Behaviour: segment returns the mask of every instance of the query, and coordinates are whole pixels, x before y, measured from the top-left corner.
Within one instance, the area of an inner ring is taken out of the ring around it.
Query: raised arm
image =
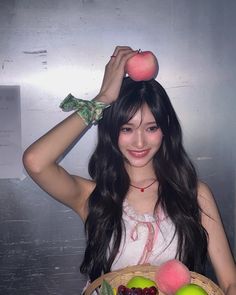
[[[81,117],[77,113],[73,113],[26,149],[23,156],[23,163],[28,173],[35,182],[44,190],[57,200],[68,206],[74,210],[85,220],[87,215],[87,201],[96,184],[92,181],[78,176],[71,175],[62,167],[57,162],[61,155],[63,155],[68,148],[86,129],[86,125]],[[113,54],[116,57],[112,57],[106,66],[102,86],[99,93],[94,100],[110,104],[115,101],[119,94],[120,88],[124,75],[124,68],[126,61],[136,53],[130,47],[122,46],[116,48]]]
[[[200,206],[203,210],[202,219],[202,223],[209,235],[208,252],[214,269],[219,283],[226,295],[236,295],[236,271],[235,262],[229,246],[220,216],[214,199],[212,193],[206,185],[200,182],[198,192],[198,198]]]

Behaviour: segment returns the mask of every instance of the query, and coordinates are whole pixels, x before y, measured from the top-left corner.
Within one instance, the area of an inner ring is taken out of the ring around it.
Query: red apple
[[[150,80],[156,77],[158,73],[159,67],[157,59],[155,55],[150,51],[141,51],[129,59],[128,60],[126,64],[125,69],[126,72],[132,80],[137,81],[145,81]]]

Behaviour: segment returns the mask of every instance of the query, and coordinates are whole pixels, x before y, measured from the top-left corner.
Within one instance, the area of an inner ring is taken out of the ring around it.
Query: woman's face
[[[120,150],[127,162],[131,167],[145,167],[151,164],[154,156],[157,152],[161,146],[162,142],[163,135],[161,130],[157,124],[147,104],[144,104],[127,123],[122,126],[120,132],[118,141],[118,145]]]

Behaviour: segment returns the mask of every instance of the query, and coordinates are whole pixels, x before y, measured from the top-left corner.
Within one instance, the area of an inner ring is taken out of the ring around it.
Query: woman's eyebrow
[[[144,122],[145,127],[147,125],[153,125],[153,124],[157,125],[157,122],[155,121],[147,121],[149,122]],[[136,126],[137,125],[136,122],[126,122],[128,123],[124,123],[122,126],[126,125],[127,127],[127,125],[130,126]],[[142,123],[138,124],[141,125],[141,124]]]
[[[146,126],[153,125],[157,125],[157,122],[155,121],[147,121],[149,122],[144,122],[143,125]]]
[[[151,124],[157,124],[157,122],[155,121],[152,121],[144,123],[148,125]]]
[[[128,122],[123,124],[122,125],[122,126],[127,125],[135,125],[135,123]]]

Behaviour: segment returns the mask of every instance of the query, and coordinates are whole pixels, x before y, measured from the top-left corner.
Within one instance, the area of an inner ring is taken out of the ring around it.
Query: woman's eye
[[[133,130],[129,127],[122,127],[121,130],[121,132],[126,133],[130,132]]]
[[[154,126],[150,126],[147,130],[151,132],[154,132],[158,130],[159,128],[160,127],[156,125]]]

